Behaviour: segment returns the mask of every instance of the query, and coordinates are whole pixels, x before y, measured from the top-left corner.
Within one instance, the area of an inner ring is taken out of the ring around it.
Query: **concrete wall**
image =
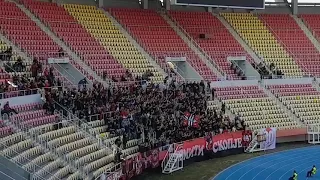
[[[206,8],[204,7],[187,6],[178,6],[172,5],[171,8],[171,10],[184,11],[195,11],[206,12]]]
[[[299,78],[295,79],[269,79],[263,80],[263,82],[265,85],[269,85],[286,84],[311,84],[313,79],[314,78]]]
[[[308,141],[307,137],[308,139],[307,135],[296,135],[296,136],[280,137],[277,138],[276,142],[278,143],[293,142],[304,142]]]
[[[0,107],[3,108],[4,104],[7,102],[9,102],[10,106],[14,106],[33,103],[38,103],[42,102],[41,97],[41,95],[39,94],[35,94],[33,95],[29,95],[25,96],[15,97],[5,99],[1,99],[0,101],[1,105]]]
[[[97,2],[94,0],[57,0],[55,1],[59,4],[76,4],[89,5],[93,5],[93,6],[97,5]]]
[[[9,160],[3,156],[1,154],[0,159],[0,179],[3,180],[28,180],[30,177],[30,173],[29,173],[22,168],[18,165]]]
[[[103,0],[103,6],[107,8],[110,7],[114,7],[131,8],[141,8],[141,5],[139,4],[139,0]]]
[[[258,85],[258,80],[235,80],[233,81],[221,81],[211,82],[211,87],[222,87],[243,86],[247,86]]]
[[[274,6],[271,6],[267,7],[263,10],[259,10],[253,11],[257,13],[272,14],[290,14],[291,12],[291,8],[289,8],[285,6],[278,7]]]

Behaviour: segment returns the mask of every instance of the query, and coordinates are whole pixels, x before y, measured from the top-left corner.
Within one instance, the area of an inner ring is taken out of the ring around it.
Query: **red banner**
[[[243,130],[242,137],[242,144],[244,147],[248,147],[252,139],[252,131],[250,130],[245,130],[244,132]]]
[[[189,159],[193,157],[199,157],[204,156],[205,153],[215,154],[219,157],[219,152],[230,152],[227,150],[237,149],[242,148],[242,131],[238,132],[226,133],[212,136],[208,136],[187,141],[183,142],[183,145],[181,151],[183,151],[183,155],[185,160]],[[175,144],[170,145],[166,146],[152,150],[146,153],[139,153],[138,155],[126,160],[126,161],[123,173],[124,174],[123,179],[129,179],[135,176],[141,174],[145,169],[150,168],[157,168],[162,160],[164,159],[166,153],[168,149],[174,150]]]
[[[208,151],[212,151],[214,153],[231,149],[243,148],[242,141],[242,131],[236,131],[238,132],[226,133],[220,134],[212,136],[208,136],[191,140],[185,141],[183,143],[183,148],[182,150],[184,155],[184,159],[188,159],[192,157],[201,156],[205,155],[204,154],[204,150]],[[167,150],[163,151],[160,151],[159,156],[159,161],[162,161]],[[172,150],[175,148],[171,148]]]
[[[159,165],[159,149],[155,149],[143,154],[141,153],[140,153],[135,156],[131,158],[126,160],[125,164],[124,173],[126,177],[126,179],[129,179],[142,173],[144,169],[151,168],[157,168]]]

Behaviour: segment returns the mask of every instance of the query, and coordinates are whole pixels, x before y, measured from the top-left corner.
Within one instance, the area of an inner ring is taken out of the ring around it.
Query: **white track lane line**
[[[274,152],[262,155],[245,160],[232,165],[229,167],[219,172],[219,173],[210,179],[215,180],[217,179],[215,178],[217,178],[222,174],[232,168],[237,166],[241,164],[248,163],[250,161],[254,161],[255,159],[259,159],[260,157],[260,159],[265,157],[275,155],[287,153],[293,151],[307,150],[311,149],[315,149],[320,148],[319,144],[314,146],[310,146],[306,147],[296,148],[276,152]],[[244,166],[246,166],[245,164]],[[224,180],[226,180],[225,178]]]
[[[309,149],[308,154],[305,150],[302,154],[301,152],[297,153],[291,152],[294,154],[287,154],[284,156],[280,156],[280,158],[272,159],[271,157],[270,160],[265,162],[265,163],[260,164],[257,166],[248,171],[247,171],[238,179],[241,180],[246,174],[250,174],[250,172],[254,171],[257,167],[261,167],[261,165],[264,169],[266,168],[262,166],[271,162],[276,162],[280,163],[283,162],[290,161],[292,156],[297,155],[301,155],[296,157],[300,157],[298,158],[302,157],[306,157],[310,156],[310,155],[309,151],[313,151]],[[273,166],[272,164],[271,166],[267,166],[269,167]],[[289,161],[288,159],[289,156]],[[262,171],[264,171],[263,169]],[[286,160],[283,160],[284,159]]]
[[[281,176],[280,176],[279,180],[281,180],[283,176],[287,174],[287,173],[296,169],[296,167],[299,167],[300,165],[307,164],[311,162],[315,162],[319,161],[319,159],[315,159],[315,157],[313,157],[311,158],[315,160],[311,161],[308,161],[298,165],[299,166],[296,166],[292,168],[287,171]],[[311,169],[312,167],[310,167],[310,166],[300,171],[297,170],[298,174],[303,172],[303,171],[307,169]],[[315,155],[317,154],[312,154]],[[305,161],[304,159],[303,161]],[[292,162],[291,164],[293,164]]]
[[[311,155],[309,154],[306,156],[302,155],[304,156],[293,157],[289,159],[282,161],[280,161],[270,166],[269,166],[263,170],[258,173],[253,179],[253,180],[261,173],[267,170],[271,167],[273,167],[284,162],[289,161],[288,163],[290,164],[287,164],[281,167],[280,169],[278,169],[270,174],[269,175],[266,179],[267,179],[273,174],[281,169],[283,168],[282,167],[285,167],[294,163],[301,161],[304,161],[300,159],[296,161],[290,162],[292,159],[297,158],[306,157]],[[320,152],[319,153],[315,153],[317,154],[320,154]],[[315,154],[311,154],[314,155],[315,155]],[[303,154],[305,154],[304,152]]]
[[[260,156],[261,159],[258,159],[259,157],[253,159],[257,159],[257,160],[250,162],[247,164],[242,166],[238,169],[230,174],[225,180],[228,180],[230,177],[231,176],[242,169],[253,164],[260,163],[258,162],[262,161],[266,163],[276,160],[274,159],[270,161],[266,161],[267,155],[266,155],[262,157]],[[281,154],[285,154],[289,152],[278,152],[278,155],[277,153],[271,154],[270,155],[278,156],[280,157],[275,159],[282,159],[287,157],[288,156],[284,155]],[[309,151],[309,149],[305,150],[306,149],[299,149],[295,151],[292,153],[294,154],[301,154],[300,150],[301,151],[306,152],[304,151]],[[241,179],[242,175],[241,177],[238,179]],[[292,154],[290,155],[291,157],[292,155]]]

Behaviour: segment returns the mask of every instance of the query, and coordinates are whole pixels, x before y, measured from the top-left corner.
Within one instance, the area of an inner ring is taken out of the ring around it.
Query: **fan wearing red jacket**
[[[248,147],[252,139],[252,132],[251,130],[247,130],[247,128],[245,128],[245,129],[242,133],[242,146],[244,147]]]

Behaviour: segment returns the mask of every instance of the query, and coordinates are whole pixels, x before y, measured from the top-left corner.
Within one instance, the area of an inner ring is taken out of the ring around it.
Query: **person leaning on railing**
[[[5,105],[4,105],[2,110],[1,111],[1,115],[7,114],[8,116],[12,113],[18,114],[18,113],[15,109],[11,108],[8,101],[7,101]]]

